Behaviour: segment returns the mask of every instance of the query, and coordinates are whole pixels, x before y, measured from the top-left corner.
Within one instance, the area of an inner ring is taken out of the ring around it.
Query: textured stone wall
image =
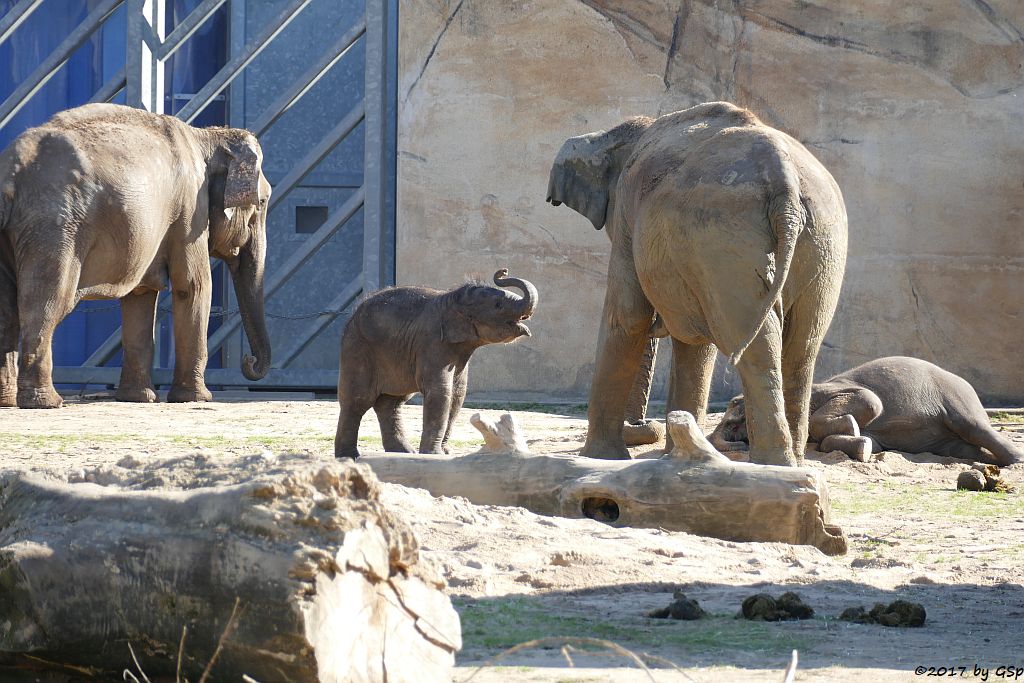
[[[402,0],[400,20],[398,282],[450,286],[473,274],[486,276],[504,266],[538,284],[542,298],[531,337],[509,347],[485,347],[474,362],[470,392],[519,391],[580,397],[588,393],[605,282],[608,242],[581,215],[544,203],[549,165],[566,137],[615,125],[628,115],[669,113],[703,101],[725,99],[753,109],[763,120],[799,138],[831,170],[844,192],[850,219],[850,252],[843,294],[818,364],[819,378],[882,355],[913,354],[965,376],[989,401],[1024,401],[1024,136],[1024,4],[1018,0],[851,0],[843,3],[817,0]],[[738,378],[720,362],[712,398],[723,399],[738,390]]]

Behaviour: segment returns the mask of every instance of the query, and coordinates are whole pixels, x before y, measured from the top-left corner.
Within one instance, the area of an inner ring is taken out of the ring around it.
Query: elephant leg
[[[42,274],[18,281],[18,315],[22,338],[17,381],[17,405],[22,408],[59,408],[64,402],[52,385],[52,336],[57,325],[72,311],[78,300],[77,293],[80,265],[72,255],[51,252],[37,262],[23,263],[23,272]]]
[[[836,392],[809,417],[809,439],[820,443],[829,436],[839,435],[861,437],[861,429],[866,427],[882,413],[883,407],[880,398],[873,392],[867,389],[852,389]]]
[[[449,373],[441,373],[430,385],[422,387],[423,401],[423,415],[421,439],[419,453],[431,453],[438,454],[443,453],[443,443],[449,424],[454,393],[454,377]]]
[[[409,441],[405,431],[401,416],[401,408],[409,398],[408,396],[400,396],[381,395],[373,405],[380,427],[383,447],[386,452],[399,452],[412,453],[416,451]]]
[[[444,436],[442,442],[442,451],[447,454],[450,453],[448,445],[453,425],[462,407],[466,395],[467,385],[468,369],[464,367],[461,372],[456,373],[453,380],[453,390],[450,408]]]
[[[363,415],[374,405],[374,401],[363,397],[339,396],[340,409],[335,438],[335,458],[359,458],[358,445],[358,431]],[[380,420],[382,432],[384,435],[384,421]],[[385,450],[391,449],[385,445]]]
[[[693,415],[699,427],[703,429],[707,411],[707,406],[717,350],[713,344],[691,345],[673,339],[672,364],[669,385],[669,393],[666,412],[681,410],[689,412]],[[669,433],[666,437],[666,452],[670,452],[674,446]]]
[[[139,294],[130,294],[121,298],[123,362],[116,397],[117,401],[151,403],[158,401],[151,374],[153,363],[156,310],[158,291],[146,291]]]
[[[172,255],[170,276],[172,289],[175,350],[175,363],[172,386],[167,397],[168,402],[200,402],[212,400],[212,396],[205,384],[204,374],[207,363],[207,334],[212,292],[212,278],[205,239],[185,246],[183,253]]]
[[[612,254],[602,319],[594,377],[590,393],[588,412],[588,432],[586,442],[581,452],[581,456],[608,459],[629,459],[629,452],[624,442],[622,432],[628,394],[636,379],[648,341],[654,315],[653,307],[644,295],[637,280],[631,256],[616,249]]]
[[[3,311],[3,316],[0,320],[0,407],[15,407],[17,403],[17,372],[19,328],[16,309],[12,307],[9,311]]]
[[[944,419],[946,425],[961,441],[954,441],[945,449],[938,449],[948,451],[936,454],[966,459],[1003,466],[1024,463],[1024,451],[993,428],[986,418],[982,420],[962,413],[950,411],[948,407]]]
[[[649,340],[644,352],[638,372],[627,400],[625,417],[626,423],[640,423],[646,418],[650,392],[652,385],[659,339],[653,336]]]
[[[773,311],[767,317],[761,331],[746,349],[737,366],[744,392],[750,459],[753,463],[792,466],[796,464],[785,409],[781,363],[782,336],[780,320]]]

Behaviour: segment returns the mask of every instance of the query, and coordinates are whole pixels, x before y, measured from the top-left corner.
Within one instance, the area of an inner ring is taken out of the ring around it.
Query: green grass
[[[926,486],[887,481],[880,483],[841,483],[829,485],[833,513],[841,520],[843,516],[866,515],[917,515],[928,518],[941,519],[955,518],[968,519],[1018,517],[1024,514],[1024,497],[1017,493],[1010,493],[957,491],[952,489],[936,489]]]
[[[716,615],[694,622],[648,619],[638,614],[634,620],[613,622],[590,616],[574,615],[554,612],[535,598],[509,597],[485,600],[452,599],[462,621],[464,648],[469,649],[503,650],[524,642],[547,637],[585,637],[606,639],[631,649],[645,649],[668,648],[678,654],[715,652],[732,653],[737,651],[782,655],[793,649],[805,649],[817,638],[811,633],[794,633],[784,626],[735,619],[732,615]]]
[[[1024,414],[1018,413],[1014,413],[1003,411],[997,411],[989,414],[990,421],[997,424],[1000,422],[1024,422]]]

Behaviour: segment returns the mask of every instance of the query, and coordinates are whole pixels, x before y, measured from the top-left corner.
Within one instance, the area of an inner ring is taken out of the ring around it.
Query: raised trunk
[[[528,281],[519,278],[509,277],[507,268],[496,272],[494,276],[494,281],[497,286],[502,287],[515,287],[519,289],[523,292],[520,302],[521,310],[520,312],[523,319],[528,318],[532,315],[536,307],[538,300],[538,293],[533,284]]]
[[[271,359],[271,347],[264,317],[264,285],[265,235],[259,230],[250,241],[246,248],[241,250],[236,268],[232,269],[232,277],[242,321],[253,355],[245,355],[242,360],[241,369],[244,376],[250,380],[255,381],[265,377],[270,367]]]

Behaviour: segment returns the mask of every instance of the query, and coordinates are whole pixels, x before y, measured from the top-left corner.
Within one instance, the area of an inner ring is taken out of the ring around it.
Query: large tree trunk
[[[261,682],[450,681],[455,651],[460,647],[459,620],[443,590],[437,570],[421,561],[412,531],[379,504],[377,479],[364,466],[333,463],[294,468],[237,485],[178,491],[130,491],[91,484],[62,484],[33,475],[5,474],[0,481],[0,680],[5,667],[49,664],[89,668],[102,680],[121,680],[120,671],[131,667],[130,642],[148,676],[174,674],[183,626],[188,628],[183,650],[183,673],[195,682],[215,652],[237,598],[241,608],[212,670],[213,680],[240,681],[243,673]]]
[[[841,529],[829,523],[830,511],[826,482],[811,469],[734,463],[711,447],[689,413],[679,411],[669,414],[669,429],[675,444],[673,452],[663,458],[626,461],[592,459],[566,455],[528,455],[519,447],[502,448],[501,441],[523,444],[521,437],[510,438],[505,417],[497,427],[474,416],[473,424],[484,433],[488,446],[480,453],[458,457],[393,454],[366,455],[359,461],[369,464],[381,480],[428,490],[432,495],[461,496],[476,504],[521,506],[539,514],[577,518],[588,517],[617,526],[662,528],[735,541],[781,542],[812,545],[831,555],[846,553],[847,541]]]

